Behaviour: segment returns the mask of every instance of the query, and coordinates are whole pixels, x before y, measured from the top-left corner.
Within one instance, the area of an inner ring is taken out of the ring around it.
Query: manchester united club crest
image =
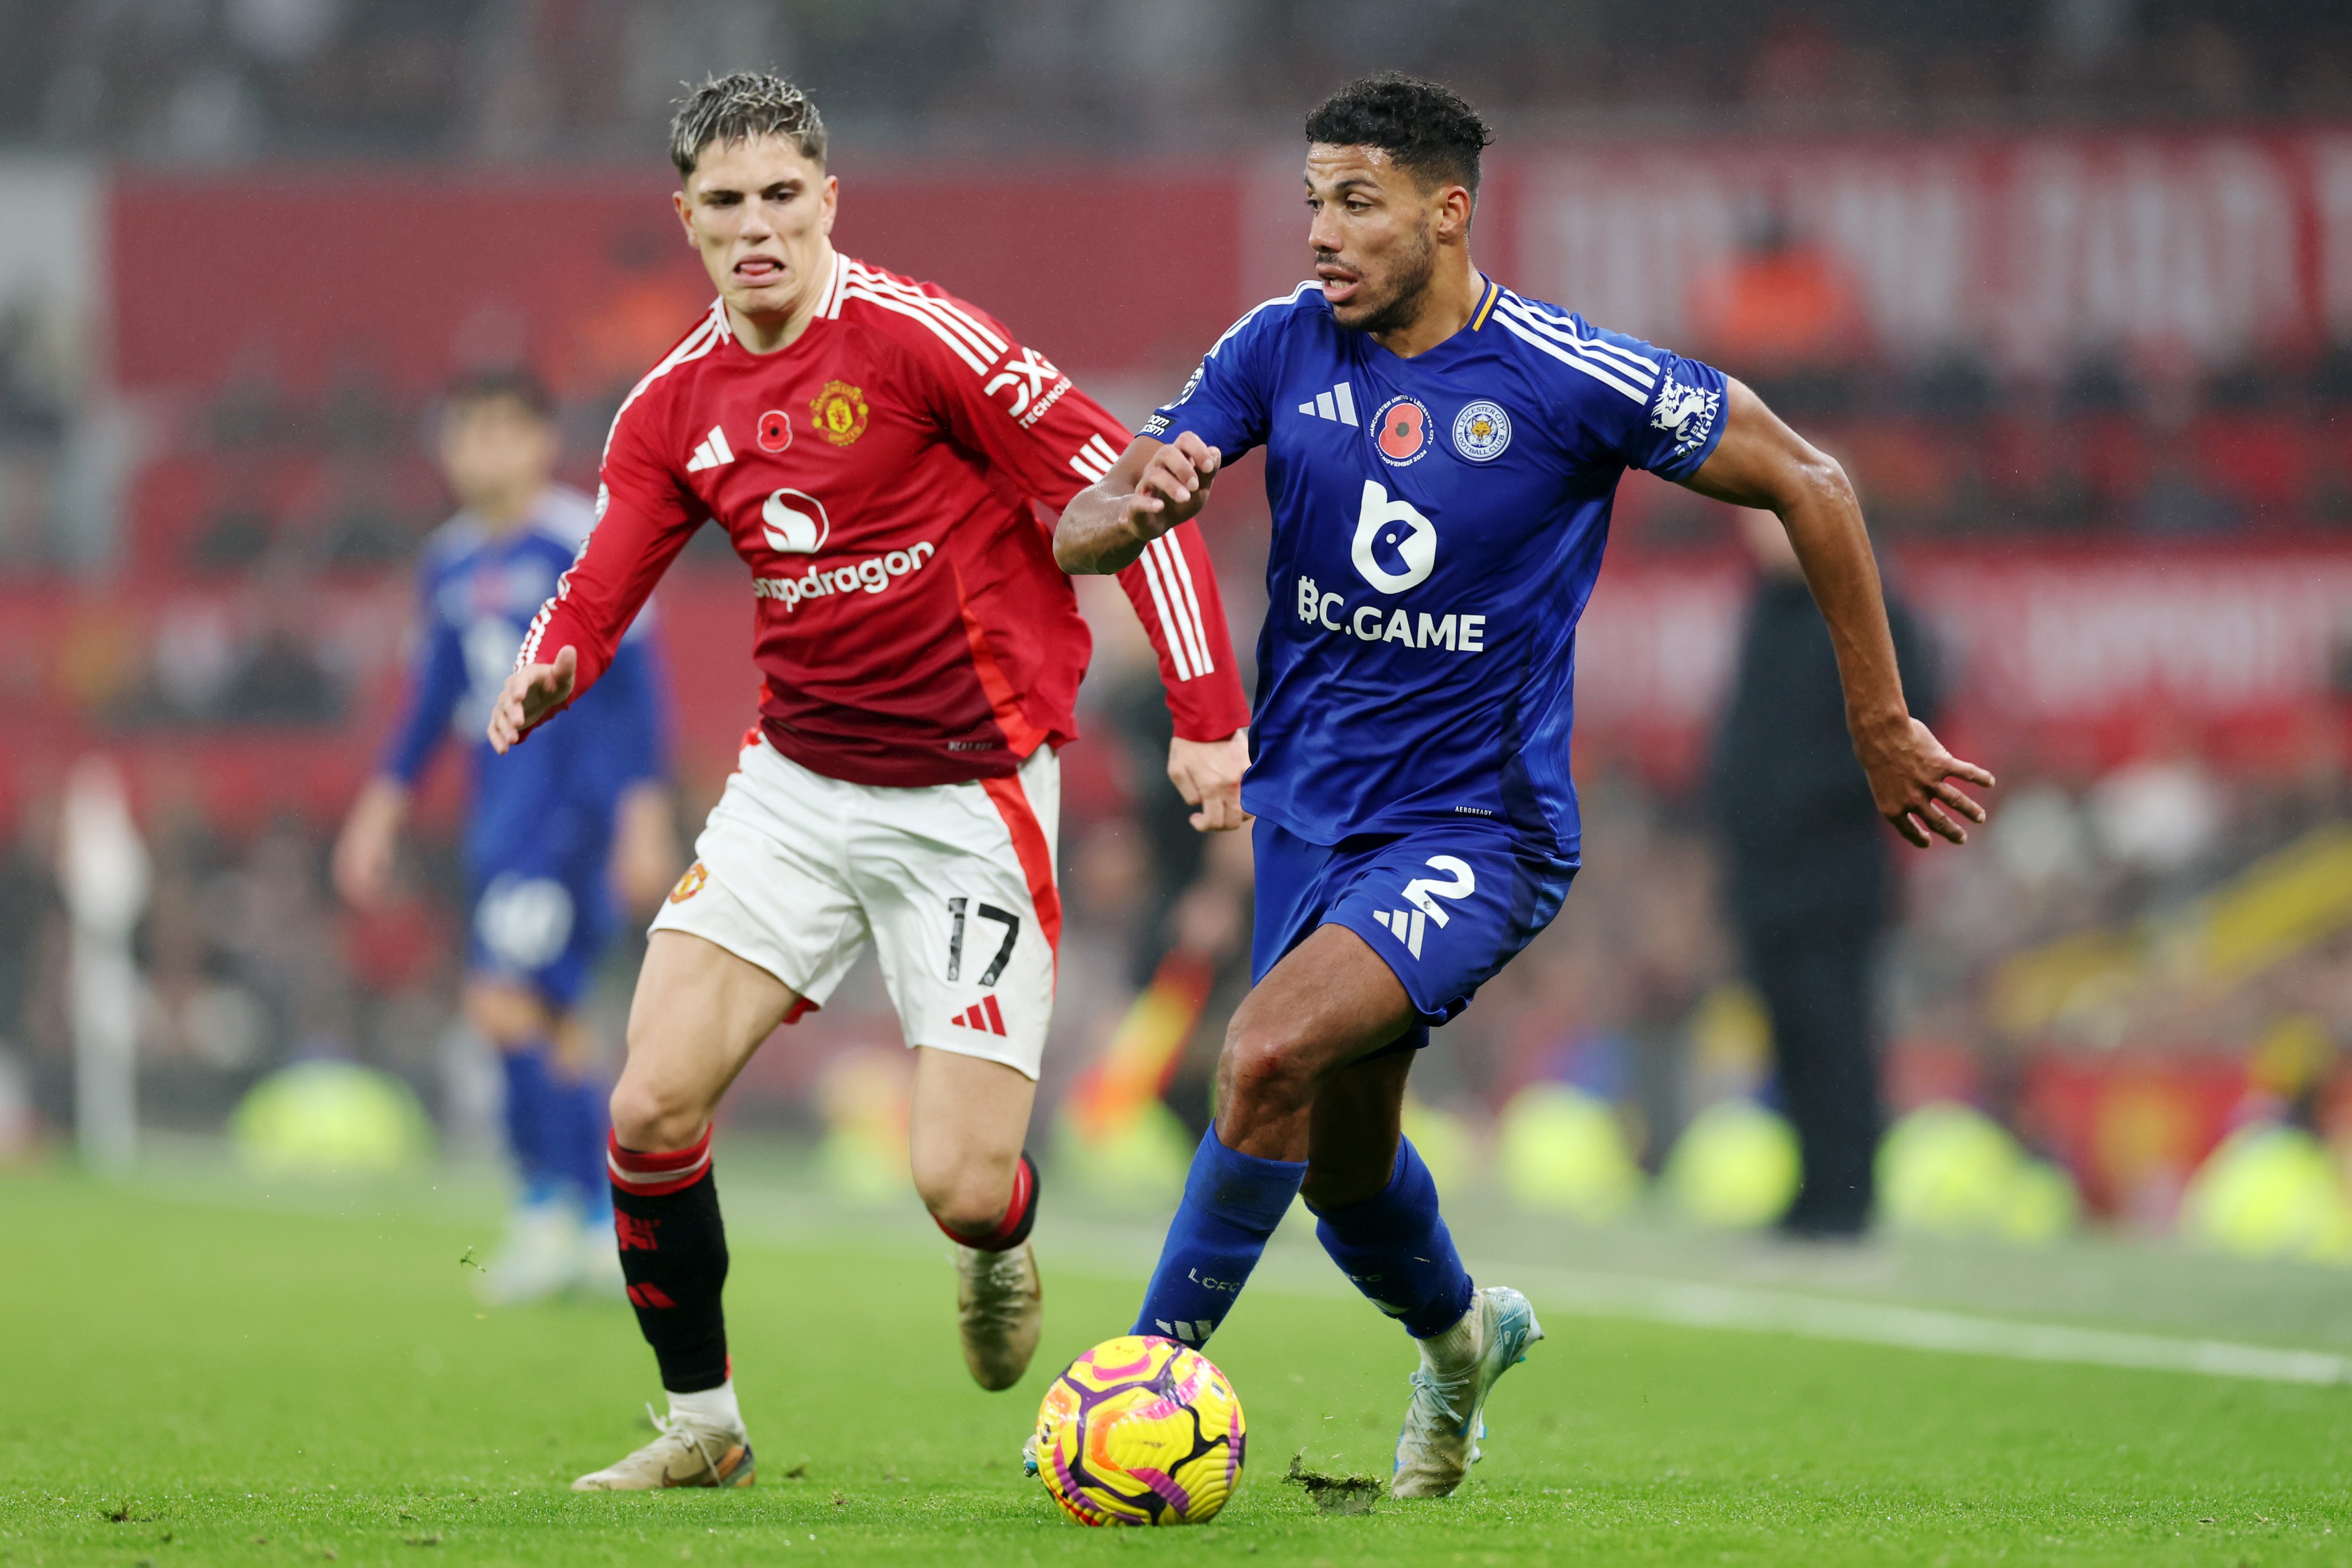
[[[866,431],[870,413],[860,388],[838,380],[829,381],[809,405],[815,430],[834,446],[845,447],[855,443]]]
[[[705,865],[698,859],[681,877],[667,896],[667,901],[673,904],[684,902],[700,891],[709,879]]]

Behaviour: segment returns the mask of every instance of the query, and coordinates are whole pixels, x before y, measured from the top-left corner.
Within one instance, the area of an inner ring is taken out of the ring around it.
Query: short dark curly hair
[[[541,422],[552,419],[556,406],[544,383],[528,368],[519,365],[496,365],[466,372],[451,383],[444,393],[444,411],[452,416],[470,412],[483,405],[499,401],[510,402]]]
[[[1388,153],[1397,164],[1412,172],[1425,186],[1433,182],[1459,183],[1475,195],[1479,185],[1481,153],[1495,141],[1492,132],[1465,99],[1444,85],[1393,71],[1383,71],[1351,81],[1307,115],[1304,131],[1309,142],[1377,147]]]
[[[763,135],[777,135],[792,141],[802,155],[822,168],[827,157],[827,132],[814,104],[800,87],[776,73],[745,71],[709,77],[677,104],[671,126],[670,153],[682,179],[692,175],[702,150],[711,144],[739,142]]]

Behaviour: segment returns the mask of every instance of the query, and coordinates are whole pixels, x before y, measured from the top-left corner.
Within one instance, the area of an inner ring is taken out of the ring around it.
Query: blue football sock
[[[1391,1181],[1380,1194],[1360,1204],[1318,1213],[1318,1237],[1327,1252],[1361,1292],[1418,1338],[1428,1339],[1454,1326],[1468,1310],[1475,1290],[1442,1217],[1433,1178],[1409,1140],[1402,1140]]]
[[[550,1201],[555,1194],[557,1175],[551,1155],[552,1089],[544,1043],[533,1042],[500,1050],[505,1087],[504,1121],[510,1151],[521,1185],[524,1202],[530,1205]]]
[[[551,1081],[549,1163],[554,1181],[577,1202],[584,1216],[593,1224],[610,1216],[611,1187],[607,1165],[608,1090],[593,1077],[574,1079],[558,1076]]]
[[[1132,1333],[1172,1337],[1194,1345],[1204,1343],[1231,1309],[1267,1241],[1299,1190],[1307,1163],[1262,1159],[1226,1148],[1213,1125],[1203,1137],[1190,1171],[1181,1204],[1171,1225],[1160,1258]]]

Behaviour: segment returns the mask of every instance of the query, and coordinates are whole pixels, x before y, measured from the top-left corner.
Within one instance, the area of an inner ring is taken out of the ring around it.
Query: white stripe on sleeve
[[[1179,615],[1190,641],[1195,670],[1202,676],[1217,668],[1208,647],[1192,574],[1181,544],[1166,534],[1152,542],[1164,552],[1163,567],[1171,581],[1171,598],[1179,588],[1182,595]]]
[[[608,457],[613,436],[624,413],[656,382],[677,365],[709,353],[719,340],[718,334],[724,330],[723,304],[714,303],[711,314],[673,351],[635,384],[615,411],[601,457]]]
[[[1192,673],[1189,666],[1183,639],[1171,615],[1168,594],[1163,588],[1158,568],[1149,545],[1139,558],[1150,595],[1160,619],[1162,635],[1179,681],[1192,679]]]
[[[1631,352],[1598,339],[1580,337],[1569,322],[1539,313],[1507,297],[1500,302],[1501,310],[1554,342],[1583,354],[1646,388],[1654,387],[1658,374],[1657,365]]]
[[[1509,315],[1499,312],[1493,319],[1508,331],[1559,362],[1609,386],[1640,405],[1649,401],[1646,393],[1586,358],[1555,343]]]
[[[908,317],[923,324],[943,342],[977,374],[984,373],[988,363],[977,355],[964,341],[936,317],[901,300],[860,287],[852,287],[846,290],[846,298],[859,300]]]
[[[924,310],[964,337],[982,355],[992,360],[1007,350],[1007,343],[969,314],[944,299],[926,293],[919,289],[859,265],[855,281],[864,289],[887,294],[908,305]]]

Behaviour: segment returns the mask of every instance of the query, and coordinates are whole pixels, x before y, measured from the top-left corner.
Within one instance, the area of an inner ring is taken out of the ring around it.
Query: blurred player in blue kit
[[[467,892],[465,1016],[498,1049],[504,1068],[506,1131],[520,1185],[509,1235],[480,1281],[488,1300],[513,1304],[574,1288],[621,1296],[605,1154],[607,1091],[574,1010],[614,930],[616,900],[649,914],[678,871],[679,855],[669,785],[666,679],[646,612],[624,638],[609,674],[537,743],[498,756],[483,738],[488,717],[529,625],[594,523],[593,502],[551,479],[562,447],[546,394],[527,374],[495,371],[464,380],[450,391],[438,429],[440,465],[462,509],[427,541],[419,569],[419,616],[405,709],[343,828],[333,859],[337,890],[355,908],[377,906],[390,890],[400,833],[417,782],[448,737],[460,737],[471,777],[464,847]]]
[[[1273,520],[1252,755],[1241,802],[1255,818],[1255,989],[1233,1016],[1219,1065],[1217,1105],[1132,1332],[1203,1343],[1226,1316],[1281,1215],[1302,1194],[1333,1261],[1420,1345],[1390,1489],[1398,1498],[1448,1496],[1477,1457],[1487,1393],[1542,1331],[1519,1291],[1474,1285],[1451,1240],[1429,1172],[1401,1131],[1402,1099],[1416,1051],[1558,913],[1580,859],[1580,827],[1570,763],[1575,627],[1599,571],[1617,481],[1632,467],[1781,520],[1835,646],[1849,730],[1879,812],[1913,844],[1960,840],[1984,810],[1950,781],[1992,784],[1985,771],[1952,756],[1906,709],[1870,542],[1854,493],[1837,463],[1790,431],[1739,381],[1504,287],[1474,267],[1468,243],[1487,130],[1470,105],[1444,87],[1391,74],[1351,83],[1307,117],[1305,181],[1315,279],[1245,315],[1213,347],[1178,398],[1155,413],[1108,476],[1066,505],[1055,555],[1069,572],[1115,571],[1202,506],[1222,463],[1263,445]]]

